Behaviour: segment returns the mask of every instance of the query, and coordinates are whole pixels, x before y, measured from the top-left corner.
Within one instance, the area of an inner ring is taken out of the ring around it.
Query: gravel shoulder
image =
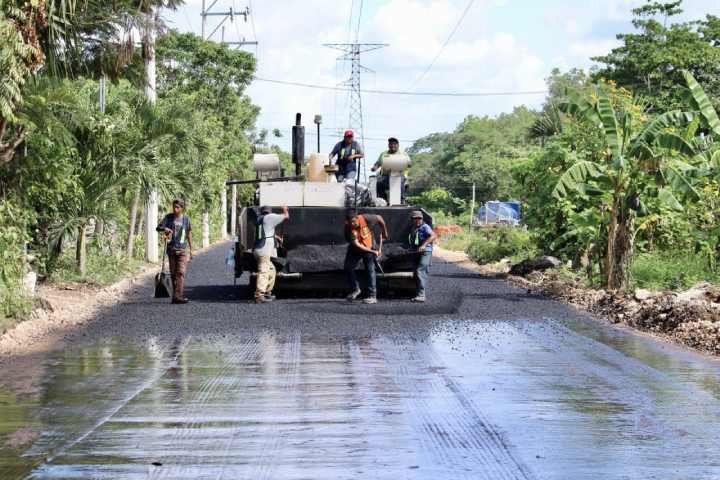
[[[574,281],[562,278],[552,271],[532,273],[526,277],[509,275],[492,265],[480,265],[470,260],[465,253],[450,251],[438,248],[436,255],[440,258],[481,274],[503,278],[515,285],[567,304],[617,325],[622,325],[663,340],[687,347],[705,354],[720,356],[720,286],[703,283],[683,292],[639,290],[629,293],[611,292],[583,287],[578,279]]]
[[[147,290],[160,266],[156,265],[146,265],[133,275],[108,286],[100,287],[83,284],[43,285],[38,288],[39,307],[32,312],[29,319],[19,323],[0,335],[0,364],[17,357],[31,356],[63,348],[70,339],[84,326],[118,303],[142,300],[153,294]],[[196,251],[197,256],[215,248],[219,248],[220,244]]]

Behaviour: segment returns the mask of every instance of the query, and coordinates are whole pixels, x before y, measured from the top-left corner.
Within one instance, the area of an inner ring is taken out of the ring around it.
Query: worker
[[[180,199],[175,199],[172,206],[173,212],[166,215],[156,228],[157,232],[162,232],[166,243],[166,253],[168,257],[173,289],[171,304],[185,304],[190,301],[184,296],[184,279],[188,263],[192,256],[192,230],[189,218],[185,213],[185,202]]]
[[[362,259],[367,273],[367,295],[363,301],[367,304],[377,304],[376,293],[376,277],[375,266],[381,254],[382,246],[382,241],[389,238],[386,223],[381,215],[359,214],[354,210],[350,210],[346,216],[345,234],[349,243],[344,266],[351,292],[347,297],[348,302],[356,300],[362,294],[355,270]]]
[[[336,174],[337,181],[342,182],[346,180],[355,180],[357,177],[357,169],[356,160],[365,157],[362,149],[358,143],[354,141],[354,134],[352,130],[346,130],[344,133],[344,139],[335,145],[329,156],[330,162],[337,156],[336,164],[338,167]]]
[[[254,256],[257,262],[257,267],[258,271],[254,298],[256,303],[269,303],[275,299],[272,293],[275,284],[276,274],[276,270],[272,260],[273,257],[277,257],[277,252],[276,235],[275,231],[276,227],[289,218],[289,210],[287,206],[281,206],[282,214],[276,214],[272,212],[272,208],[268,206],[262,206],[260,210],[260,215],[257,220],[257,226],[256,239],[253,251]]]
[[[416,284],[416,296],[411,300],[415,302],[425,302],[426,298],[426,290],[433,249],[433,244],[437,237],[431,227],[425,223],[422,212],[414,210],[411,214],[412,225],[409,237],[409,242],[411,250],[417,253],[417,262],[415,267],[414,276]]]
[[[388,140],[388,150],[380,154],[378,159],[370,170],[374,172],[378,172],[378,176],[377,187],[378,197],[383,198],[387,201],[389,201],[389,194],[388,194],[391,172],[382,168],[384,159],[387,155],[391,155],[399,153],[404,154],[405,152],[401,150],[398,139],[394,137],[390,137]],[[408,163],[408,167],[403,171],[401,183],[401,202],[404,204],[405,200],[406,184],[409,173],[410,163]]]

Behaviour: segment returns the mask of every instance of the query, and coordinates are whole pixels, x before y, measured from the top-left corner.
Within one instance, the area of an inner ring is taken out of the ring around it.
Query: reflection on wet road
[[[667,354],[645,339],[621,332],[590,330],[584,323],[464,322],[463,327],[410,343],[383,337],[329,342],[296,334],[282,337],[270,334],[213,341],[185,338],[164,346],[151,342],[137,349],[116,342],[50,357],[42,397],[24,403],[21,397],[2,403],[2,433],[20,427],[37,428],[41,435],[18,457],[8,448],[2,450],[2,477],[61,478],[284,478],[481,478],[504,479],[547,478],[719,478],[720,447],[716,424],[720,410],[717,366],[683,353]],[[23,410],[28,424],[12,421]]]
[[[720,479],[720,437],[716,431],[720,412],[720,363],[577,315],[562,319],[512,318],[513,303],[501,296],[468,301],[502,312],[502,320],[462,316],[475,307],[464,304],[454,317],[396,319],[346,315],[332,336],[323,320],[296,321],[270,326],[252,325],[218,333],[153,337],[132,341],[111,335],[80,347],[49,355],[25,373],[35,381],[24,389],[10,385],[0,388],[0,478],[201,479],[600,479]],[[314,305],[312,300],[288,300],[296,312]],[[207,328],[217,305],[206,303]]]

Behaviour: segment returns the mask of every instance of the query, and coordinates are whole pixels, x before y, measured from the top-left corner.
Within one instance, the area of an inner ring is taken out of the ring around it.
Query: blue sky
[[[475,0],[462,24],[433,68],[415,88],[420,91],[531,91],[544,89],[544,80],[554,68],[590,68],[591,56],[605,53],[616,44],[615,34],[631,31],[631,8],[643,4],[644,0]],[[321,44],[347,41],[351,0],[253,0],[252,5],[258,47],[246,49],[258,55],[260,77],[333,86],[345,77],[344,66],[336,62],[336,54]],[[360,41],[389,43],[390,47],[364,56],[364,64],[376,72],[363,76],[363,87],[387,90],[408,90],[431,62],[466,7],[468,0],[365,0],[360,31]],[[370,157],[376,156],[384,146],[384,138],[395,136],[403,140],[412,140],[434,132],[452,130],[467,115],[496,115],[522,104],[537,108],[543,101],[542,95],[470,98],[396,97],[366,94],[363,99],[367,151]],[[323,152],[329,150],[337,139],[334,130],[347,127],[347,94],[255,82],[247,92],[262,109],[258,124],[260,128],[279,128],[287,135],[277,143],[289,149],[289,128],[297,111],[303,113],[306,125],[311,126],[313,114],[321,113],[325,121],[321,138]],[[178,30],[200,32],[200,0],[188,0],[183,8],[166,15],[168,22]],[[685,0],[683,19],[697,19],[708,13],[720,16],[720,2],[713,0]],[[226,26],[226,40],[254,39],[252,24],[240,21]],[[232,7],[239,11],[249,4],[249,0],[218,0],[215,10]],[[361,0],[354,0],[354,25]],[[209,31],[216,25],[217,19],[209,19]],[[308,144],[315,145],[315,137],[308,137]]]

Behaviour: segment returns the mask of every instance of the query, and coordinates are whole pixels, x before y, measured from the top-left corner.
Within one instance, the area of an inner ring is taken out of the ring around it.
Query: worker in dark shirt
[[[329,160],[333,160],[337,156],[336,164],[338,167],[336,174],[337,181],[342,182],[346,180],[355,180],[357,177],[357,169],[356,160],[365,156],[362,149],[358,143],[354,141],[354,134],[352,130],[346,130],[344,133],[344,139],[336,144],[329,155]]]
[[[355,270],[358,264],[362,260],[366,269],[368,278],[367,296],[363,301],[368,304],[377,304],[376,278],[375,265],[381,253],[383,239],[389,238],[386,224],[381,215],[359,214],[353,210],[346,215],[345,234],[349,243],[344,266],[351,292],[346,298],[350,301],[355,300],[362,294]]]
[[[173,200],[173,212],[166,215],[155,230],[162,232],[167,243],[167,251],[173,288],[172,304],[185,304],[190,301],[184,296],[184,278],[189,260],[192,258],[192,237],[190,220],[188,216],[184,214],[185,205],[184,201],[180,199]]]
[[[411,214],[412,225],[409,237],[409,242],[411,250],[417,254],[417,261],[414,273],[416,284],[416,296],[411,300],[415,302],[425,302],[426,298],[426,291],[433,249],[433,244],[437,237],[431,227],[425,222],[421,211],[413,211]]]

